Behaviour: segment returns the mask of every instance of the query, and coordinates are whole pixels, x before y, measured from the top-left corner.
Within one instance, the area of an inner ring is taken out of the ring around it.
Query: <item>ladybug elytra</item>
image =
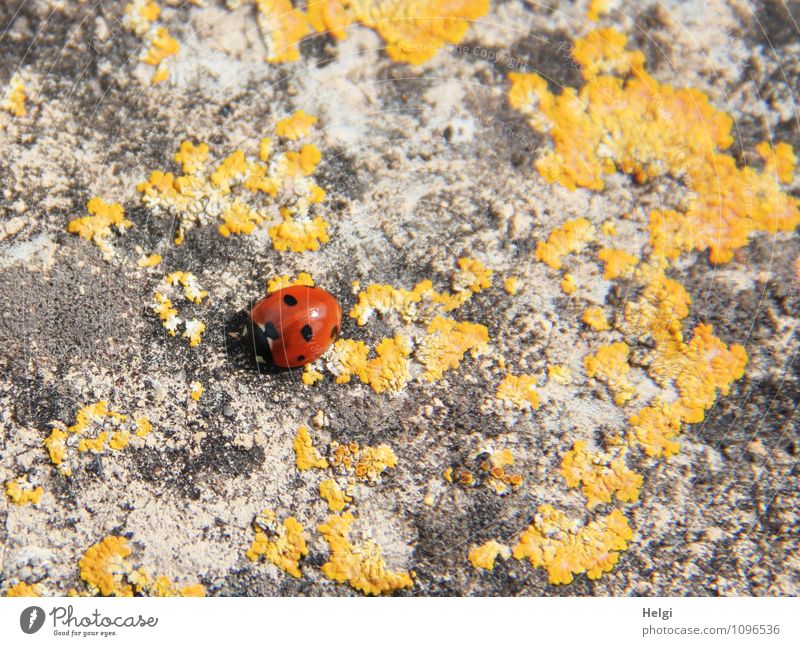
[[[272,361],[275,365],[288,368],[302,366],[321,357],[338,337],[341,328],[342,310],[336,298],[324,289],[303,285],[294,285],[270,293],[255,304],[250,311],[250,327],[252,331],[254,348],[259,359]]]

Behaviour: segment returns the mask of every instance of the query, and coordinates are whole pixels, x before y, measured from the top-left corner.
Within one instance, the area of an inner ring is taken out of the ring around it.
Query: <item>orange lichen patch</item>
[[[162,596],[205,596],[205,587],[197,584],[180,588],[164,575],[153,578],[142,568],[136,568],[127,561],[132,552],[124,537],[109,535],[98,543],[90,547],[79,561],[80,577],[87,585],[89,595],[116,596],[130,597],[135,595]],[[70,595],[78,594],[71,590]]]
[[[153,300],[150,304],[150,309],[158,315],[162,322],[163,326],[171,336],[176,336],[179,329],[182,325],[184,329],[182,337],[188,339],[190,348],[199,345],[206,328],[205,323],[195,318],[185,320],[180,317],[178,311],[173,306],[172,301],[163,293],[172,290],[179,285],[183,287],[183,296],[186,300],[199,305],[207,295],[195,277],[191,272],[176,271],[167,275],[153,295]]]
[[[154,254],[144,255],[137,260],[137,266],[143,268],[147,268],[154,267],[158,265],[162,262],[162,255],[155,253]]]
[[[368,446],[361,446],[357,443],[351,442],[346,444],[333,441],[328,448],[328,459],[330,466],[346,475],[355,477],[359,481],[372,485],[378,484],[381,480],[382,474],[386,469],[397,467],[397,458],[392,449],[386,443],[374,447]]]
[[[534,567],[547,568],[550,584],[570,584],[576,574],[586,573],[589,579],[596,579],[613,568],[619,558],[619,552],[626,550],[633,533],[624,515],[617,508],[606,516],[582,526],[549,505],[540,505],[533,522],[522,534],[518,543],[513,546],[512,555],[519,560],[527,558]]]
[[[578,218],[567,222],[563,225],[550,232],[547,242],[540,240],[537,244],[535,255],[536,259],[556,270],[562,268],[562,259],[565,255],[582,251],[585,246],[595,235],[594,227],[584,218]]]
[[[263,219],[260,214],[241,201],[235,200],[222,212],[220,216],[224,223],[218,227],[219,233],[224,237],[228,237],[232,234],[251,234],[255,230],[256,226],[262,223]]]
[[[327,460],[321,456],[313,444],[308,428],[302,425],[298,430],[297,434],[293,442],[293,447],[296,457],[296,465],[299,470],[305,470],[313,468],[326,469],[329,465]]]
[[[393,338],[383,339],[375,348],[377,356],[366,363],[366,381],[376,393],[389,392],[396,393],[403,389],[411,377],[409,369],[409,357],[411,349],[408,339],[401,335],[397,335]]]
[[[602,233],[607,236],[612,237],[617,236],[617,232],[615,223],[611,220],[607,220],[603,222],[601,227]]]
[[[453,290],[459,292],[468,290],[477,293],[491,286],[491,278],[493,271],[489,269],[479,260],[467,257],[463,257],[458,260],[459,271],[454,274],[451,281]]]
[[[40,597],[41,595],[36,584],[31,585],[25,582],[21,581],[9,587],[5,595],[7,597]]]
[[[569,385],[572,381],[572,372],[566,365],[553,365],[548,368],[548,378],[557,383],[563,385]]]
[[[415,317],[417,313],[416,304],[420,302],[424,295],[432,291],[432,283],[428,280],[419,282],[411,291],[400,288],[396,289],[390,285],[373,284],[368,286],[363,290],[359,291],[357,304],[352,308],[349,314],[351,318],[355,318],[361,327],[367,323],[373,312],[385,315],[392,311],[398,312],[404,319],[409,320]]]
[[[643,477],[626,466],[623,459],[624,447],[615,455],[586,451],[586,441],[576,441],[571,450],[565,454],[561,464],[560,473],[565,479],[568,486],[574,488],[580,486],[587,499],[586,507],[592,509],[601,503],[610,503],[615,494],[620,501],[633,502],[638,499]]]
[[[275,129],[276,134],[281,137],[292,140],[296,140],[306,136],[312,127],[317,121],[317,117],[307,114],[304,110],[299,110],[291,115],[281,120],[276,124]]]
[[[348,3],[344,0],[328,0],[330,1],[312,2],[308,3],[307,13],[309,24],[316,32],[322,32],[329,33],[337,39],[341,40],[345,39],[347,35],[346,28],[352,23],[353,19],[350,13]]]
[[[582,322],[591,328],[596,331],[607,331],[611,329],[611,327],[603,311],[600,307],[593,306],[586,309],[582,316]]]
[[[333,581],[346,582],[353,588],[367,594],[375,595],[413,586],[413,580],[408,572],[393,572],[386,569],[386,565],[382,557],[380,546],[371,539],[367,539],[356,545],[352,545],[348,538],[354,518],[349,512],[338,516],[330,516],[326,523],[319,525],[318,529],[330,547],[329,560],[322,567],[323,574]]]
[[[720,152],[733,144],[730,116],[714,108],[705,94],[692,88],[676,88],[658,82],[643,69],[644,58],[641,52],[624,50],[626,37],[611,29],[598,30],[575,42],[573,56],[581,65],[586,82],[581,89],[567,88],[558,96],[550,92],[544,79],[536,74],[511,74],[510,105],[528,115],[533,128],[551,135],[554,147],[537,160],[536,167],[545,179],[572,189],[579,187],[602,190],[604,176],[620,170],[640,182],[666,174],[681,181],[691,189],[681,212],[673,211],[662,223],[657,216],[650,232],[656,231],[651,243],[672,258],[692,250],[708,251],[712,263],[728,263],[734,250],[746,245],[751,233],[790,231],[800,224],[800,200],[780,191],[779,182],[790,161],[787,148],[781,148],[773,167],[760,173],[748,167],[738,168],[734,157]]]
[[[158,216],[168,215],[179,221],[174,244],[181,244],[191,227],[209,225],[219,218],[218,232],[226,238],[232,234],[252,234],[258,226],[273,219],[272,213],[279,213],[281,221],[269,228],[275,249],[296,251],[317,250],[321,242],[328,242],[327,221],[309,213],[313,205],[325,200],[325,192],[308,176],[313,173],[321,159],[321,152],[314,145],[306,144],[298,151],[287,151],[271,156],[271,139],[262,139],[259,156],[264,163],[250,159],[242,150],[235,150],[210,170],[206,168],[209,156],[208,144],[183,141],[174,158],[175,163],[180,163],[184,174],[176,176],[169,172],[153,171],[148,181],[140,183],[136,188],[142,195],[142,201]]]
[[[26,115],[27,111],[25,105],[26,95],[25,86],[19,74],[14,74],[11,79],[0,101],[0,109],[1,109],[17,117],[22,117]]]
[[[756,151],[765,162],[764,171],[765,174],[774,174],[778,181],[784,184],[791,183],[798,160],[791,145],[783,142],[779,143],[773,147],[767,142],[761,142],[756,147]]]
[[[536,376],[525,374],[518,375],[508,374],[499,385],[496,392],[496,398],[508,406],[520,410],[534,410],[538,409],[540,402],[539,394],[535,391],[536,381]]]
[[[170,36],[168,29],[162,27],[157,29],[151,40],[151,44],[150,49],[142,56],[141,61],[153,66],[159,66],[163,60],[178,53],[180,47],[177,41]]]
[[[656,400],[654,404],[642,409],[628,419],[632,435],[642,446],[647,454],[654,457],[662,455],[666,457],[671,457],[679,452],[679,444],[673,439],[681,432],[681,423],[680,414],[676,406]]]
[[[205,390],[202,383],[198,381],[193,381],[190,385],[190,396],[193,401],[198,401],[203,394]]]
[[[314,368],[309,364],[305,366],[301,379],[303,383],[310,386],[317,382],[322,381],[324,377],[323,374]]]
[[[21,506],[28,504],[37,505],[43,493],[43,488],[34,484],[29,481],[27,476],[21,476],[5,482],[5,488],[6,494],[10,501],[15,504]]]
[[[328,507],[332,512],[340,512],[346,507],[348,503],[352,502],[352,497],[348,495],[339,485],[334,479],[326,479],[320,483],[319,490],[320,496],[327,501]]]
[[[460,322],[444,317],[436,316],[427,328],[427,336],[423,338],[419,345],[418,354],[425,368],[423,378],[428,381],[434,381],[440,379],[445,371],[458,367],[464,356],[468,352],[474,358],[487,350],[489,338],[488,330],[484,325],[467,322]]]
[[[509,492],[509,487],[517,488],[523,483],[523,476],[518,473],[510,473],[506,468],[514,465],[514,457],[510,449],[506,448],[489,453],[485,452],[478,455],[475,460],[480,460],[480,464],[474,472],[469,468],[462,466],[451,467],[445,470],[443,476],[448,483],[454,483],[466,488],[482,485],[489,487],[498,495],[503,495]]]
[[[154,21],[158,19],[161,11],[159,5],[152,0],[134,0],[126,5],[123,23],[128,29],[141,38],[145,36],[151,27]]]
[[[196,145],[191,140],[186,140],[181,143],[179,150],[174,154],[174,161],[182,166],[183,173],[188,174],[197,174],[204,170],[207,161],[209,157],[209,146],[202,142]]]
[[[566,273],[560,282],[560,286],[561,290],[565,295],[569,295],[574,293],[577,289],[576,281],[571,273]]]
[[[314,144],[304,144],[299,151],[287,151],[284,156],[285,173],[290,177],[302,177],[311,175],[318,165],[321,160],[321,152]],[[322,191],[320,199],[312,195],[312,201],[320,201],[324,195],[324,191],[320,188],[315,186],[316,191]]]
[[[605,263],[604,277],[607,281],[621,277],[628,277],[632,275],[634,269],[638,262],[638,258],[622,250],[618,249],[603,248],[598,253],[598,259]]]
[[[298,285],[303,286],[314,286],[314,282],[310,274],[304,272],[300,272],[295,279],[291,279],[290,276],[285,274],[277,276],[268,280],[267,285],[267,292],[272,293],[286,287]]]
[[[253,521],[255,536],[251,545],[246,554],[247,558],[254,562],[264,558],[295,578],[301,577],[301,572],[299,566],[300,559],[308,554],[308,550],[303,526],[293,517],[286,518],[282,523],[278,522],[274,511],[268,509],[261,512]]]
[[[303,216],[299,218],[284,216],[283,222],[270,228],[269,233],[275,249],[279,251],[289,251],[296,252],[315,251],[319,249],[321,243],[329,242],[329,236],[327,232],[328,224],[323,218]]]
[[[511,557],[511,549],[507,546],[499,543],[493,539],[479,546],[472,547],[469,552],[468,558],[473,567],[491,571],[494,568],[495,562],[498,556],[506,560]]]
[[[409,2],[399,2],[392,0],[353,0],[342,4],[349,5],[354,20],[377,31],[386,43],[386,52],[395,61],[417,64],[423,63],[431,59],[439,48],[449,43],[453,44],[461,42],[471,22],[483,16],[489,11],[489,0],[413,0]]]
[[[613,0],[590,0],[586,15],[586,19],[594,22],[599,20],[601,16],[608,14],[612,8]]]
[[[301,39],[310,32],[307,16],[302,10],[293,8],[290,0],[255,0],[258,12],[258,23],[267,52],[266,61],[273,63],[280,63],[297,61],[301,57],[298,45]]]
[[[78,235],[82,238],[93,242],[101,251],[105,260],[109,260],[114,256],[114,251],[109,241],[113,226],[120,234],[133,225],[131,221],[125,219],[123,207],[115,203],[106,203],[100,198],[95,196],[88,201],[86,208],[91,215],[71,220],[68,224],[67,231]]]
[[[339,339],[334,344],[328,356],[327,368],[336,376],[336,383],[348,383],[353,375],[358,376],[362,381],[367,382],[366,368],[368,361],[369,347],[363,342],[350,339]]]
[[[109,449],[117,451],[127,447],[131,441],[133,435],[141,439],[153,429],[145,416],[132,421],[128,416],[108,409],[107,402],[101,400],[95,403],[84,406],[77,413],[75,423],[68,427],[61,422],[52,422],[52,432],[43,442],[48,451],[51,462],[58,467],[61,475],[71,476],[72,464],[78,453],[88,452],[99,453]]]
[[[581,73],[585,79],[592,79],[600,75],[613,74],[623,76],[629,73],[641,70],[645,62],[644,54],[640,51],[626,51],[627,36],[611,28],[592,30],[585,38],[576,40],[571,55],[576,62],[581,65]]]
[[[112,596],[133,596],[134,591],[126,576],[132,569],[126,562],[126,558],[131,555],[131,549],[127,544],[127,540],[123,537],[109,535],[100,542],[90,547],[79,561],[80,577],[85,582],[93,595]]]
[[[607,383],[614,395],[614,402],[620,406],[625,404],[635,393],[635,387],[627,381],[627,375],[630,369],[628,358],[631,349],[624,341],[612,344],[601,346],[595,354],[584,357],[584,364],[588,377],[598,379]]]
[[[509,295],[514,296],[519,292],[520,286],[520,279],[514,276],[512,276],[505,279],[504,284],[504,289]]]
[[[140,59],[144,63],[156,67],[156,69],[151,79],[151,84],[153,84],[169,79],[169,72],[164,61],[168,58],[177,54],[180,49],[180,45],[169,33],[168,29],[164,27],[159,27],[155,31],[151,38],[149,48]]]

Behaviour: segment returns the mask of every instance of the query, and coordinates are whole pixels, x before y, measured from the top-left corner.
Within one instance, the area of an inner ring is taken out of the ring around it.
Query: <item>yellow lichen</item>
[[[386,443],[374,447],[368,446],[362,446],[355,442],[343,443],[332,441],[328,448],[328,458],[331,468],[338,470],[346,475],[353,476],[359,481],[372,485],[379,483],[385,470],[397,466],[397,458],[392,449]]]
[[[291,279],[288,275],[280,275],[268,280],[267,285],[267,292],[272,293],[286,287],[298,285],[303,286],[314,286],[314,282],[310,274],[304,272],[300,272],[295,279]]]
[[[346,582],[353,588],[367,594],[375,595],[413,586],[413,580],[408,572],[393,572],[388,570],[382,556],[380,546],[371,539],[367,539],[356,545],[350,544],[348,537],[354,518],[349,512],[341,515],[329,517],[326,523],[319,525],[318,529],[330,547],[329,560],[322,567],[323,574],[333,581]]]
[[[274,248],[279,251],[289,251],[296,252],[315,251],[319,249],[321,243],[329,242],[329,237],[327,232],[328,224],[323,218],[319,217],[312,218],[307,216],[299,218],[284,215],[284,220],[279,224],[269,228],[269,232]]]
[[[605,572],[610,571],[618,561],[620,552],[626,550],[633,533],[626,518],[619,510],[615,509],[606,516],[582,526],[571,520],[562,512],[549,505],[540,505],[532,523],[522,534],[518,543],[513,546],[512,555],[519,560],[527,558],[534,567],[547,568],[550,584],[570,584],[576,574],[586,573],[589,579],[597,579]]]
[[[408,339],[398,334],[394,339],[383,339],[375,348],[377,356],[366,363],[366,381],[376,393],[389,392],[396,393],[403,389],[410,378],[409,363],[408,359],[411,349]]]
[[[536,383],[536,378],[532,375],[524,374],[518,375],[508,374],[499,385],[496,392],[496,398],[511,407],[521,410],[534,410],[538,409],[540,401],[539,396],[535,389]]]
[[[127,416],[109,409],[106,401],[102,400],[95,403],[84,406],[77,411],[75,423],[68,427],[60,422],[52,422],[53,428],[49,436],[43,442],[48,451],[51,462],[59,468],[59,472],[66,476],[70,476],[73,462],[77,457],[76,453],[100,453],[109,449],[117,451],[127,447],[130,443],[132,433],[137,437],[145,437],[153,428],[145,416],[132,420]]]
[[[21,581],[9,587],[5,595],[7,597],[40,597],[41,595],[36,584],[31,585],[25,582]]]
[[[136,189],[142,194],[142,201],[158,216],[170,215],[178,221],[175,244],[181,244],[190,229],[220,220],[217,231],[225,237],[235,234],[252,234],[258,226],[273,219],[272,213],[280,214],[281,221],[268,229],[276,249],[297,251],[316,250],[321,242],[328,242],[327,222],[320,217],[313,217],[310,208],[325,199],[325,191],[315,184],[310,177],[321,160],[321,152],[313,145],[305,145],[298,151],[285,151],[273,156],[271,140],[264,138],[258,152],[263,163],[250,159],[243,150],[235,150],[212,168],[207,168],[209,149],[208,144],[183,141],[173,160],[180,165],[184,174],[176,176],[171,172],[153,171],[148,180],[139,184]]]
[[[592,509],[601,503],[610,503],[613,494],[621,501],[630,502],[637,501],[643,480],[642,475],[635,473],[625,465],[623,458],[624,450],[614,456],[598,452],[586,451],[586,441],[580,440],[575,443],[570,451],[565,454],[562,460],[560,472],[569,487],[581,487],[587,499],[586,507]]]
[[[343,510],[348,503],[352,502],[352,497],[345,493],[335,480],[331,479],[326,479],[320,483],[319,490],[320,496],[327,501],[330,511],[339,512]]]
[[[254,232],[257,225],[262,223],[263,219],[260,214],[241,201],[235,200],[222,212],[220,216],[224,223],[218,227],[219,233],[224,237],[228,237],[232,234],[244,234],[248,235]]]
[[[21,506],[28,504],[37,505],[43,493],[43,488],[30,483],[27,476],[21,476],[5,482],[5,488],[6,494],[12,503]]]
[[[205,587],[198,584],[178,588],[166,575],[153,578],[142,568],[136,568],[127,561],[132,551],[124,537],[109,535],[98,543],[90,547],[79,561],[80,577],[87,585],[89,594],[93,595],[130,597],[135,595],[162,596],[205,596]]]
[[[261,512],[253,522],[255,536],[251,545],[246,554],[247,558],[254,562],[263,557],[287,573],[296,578],[302,577],[299,565],[300,559],[308,554],[308,550],[303,526],[293,517],[286,518],[282,523],[278,523],[275,512],[268,509]]]
[[[548,368],[548,378],[556,383],[563,385],[569,385],[572,381],[572,372],[569,367],[562,365],[553,365]]]
[[[798,160],[791,145],[784,142],[780,142],[773,147],[767,142],[761,142],[756,147],[756,151],[765,162],[764,171],[767,174],[774,174],[778,181],[784,184],[791,183]]]
[[[171,336],[176,336],[180,326],[184,328],[182,337],[188,339],[189,347],[196,347],[201,342],[203,334],[206,328],[205,323],[195,318],[185,320],[179,316],[178,310],[174,307],[172,302],[164,293],[172,290],[179,285],[183,287],[183,297],[188,301],[199,305],[207,295],[196,278],[191,272],[175,271],[165,276],[160,287],[153,293],[153,300],[150,304],[150,309],[158,315],[162,322],[163,326]]]
[[[562,279],[560,283],[560,287],[562,292],[566,295],[572,294],[577,290],[577,286],[574,277],[571,273],[566,273]]]
[[[618,249],[603,248],[598,253],[598,259],[605,263],[604,277],[607,281],[621,277],[629,277],[638,262],[638,258],[622,250]]]
[[[145,63],[153,66],[157,66],[165,59],[178,53],[180,46],[170,35],[168,29],[161,27],[156,31],[151,40],[151,44],[150,48],[141,59]]]
[[[493,271],[489,269],[479,260],[467,257],[463,257],[458,260],[459,271],[452,277],[452,287],[454,291],[459,292],[468,290],[477,293],[491,286],[491,278]]]
[[[309,28],[307,16],[302,10],[293,8],[290,0],[254,0],[257,8],[258,23],[267,52],[266,61],[273,63],[280,63],[298,61],[300,56],[298,45],[301,39],[309,33]]]
[[[336,376],[336,383],[348,383],[353,375],[358,376],[362,381],[367,382],[367,357],[369,353],[369,347],[363,342],[350,339],[339,339],[334,344],[328,356],[328,369]]]
[[[567,86],[559,96],[551,93],[545,80],[537,74],[514,73],[509,75],[512,86],[509,93],[511,106],[528,115],[532,127],[551,136],[554,147],[539,158],[535,165],[546,181],[557,182],[570,189],[578,187],[602,190],[605,176],[620,171],[632,175],[638,183],[667,174],[691,189],[680,211],[668,211],[669,217],[661,219],[660,212],[651,213],[651,246],[671,259],[692,250],[708,251],[712,263],[728,263],[736,249],[746,245],[750,235],[760,231],[771,233],[793,230],[800,222],[800,200],[781,191],[778,182],[787,177],[792,158],[787,148],[775,149],[774,164],[760,173],[747,166],[739,168],[733,156],[723,153],[733,142],[731,117],[713,107],[704,93],[692,88],[677,88],[658,82],[645,71],[642,52],[625,50],[626,37],[612,29],[600,29],[575,42],[572,52],[587,82],[578,90]]]
[[[514,296],[519,292],[520,286],[520,279],[514,276],[512,276],[505,279],[504,284],[504,289],[509,295]]]
[[[154,267],[158,265],[162,262],[162,255],[155,253],[147,255],[143,255],[137,262],[137,266],[143,268],[147,268]]]
[[[493,539],[479,546],[475,546],[469,550],[468,558],[473,567],[491,571],[494,567],[498,555],[505,560],[511,557],[511,549],[507,546],[499,543]]]
[[[601,346],[595,354],[586,356],[584,360],[584,364],[588,377],[593,378],[595,377],[607,383],[614,395],[614,402],[618,405],[624,405],[635,393],[635,387],[627,381],[627,375],[630,369],[628,358],[630,351],[629,347],[624,341],[612,344]]]
[[[457,367],[467,352],[474,358],[487,350],[489,338],[488,329],[483,325],[467,322],[458,322],[448,318],[436,316],[427,328],[427,336],[420,342],[418,352],[425,369],[423,378],[428,381],[435,381],[441,378],[444,372]]]
[[[112,226],[121,233],[131,226],[132,222],[125,219],[123,207],[118,204],[105,202],[100,198],[95,196],[88,201],[86,208],[91,215],[71,220],[67,227],[67,232],[77,234],[82,238],[93,242],[102,252],[104,259],[109,260],[113,257],[114,252],[109,240],[112,233]]]
[[[584,217],[568,221],[560,227],[552,230],[546,242],[541,240],[537,243],[535,258],[556,270],[561,269],[563,256],[582,251],[588,241],[593,239],[595,233],[594,228]]]
[[[590,0],[586,16],[589,21],[598,21],[600,17],[609,13],[612,5],[612,0]]]
[[[276,134],[281,137],[292,140],[296,140],[306,136],[312,127],[317,121],[317,117],[307,114],[304,110],[299,110],[291,115],[277,122],[275,129]]]
[[[197,381],[193,381],[190,385],[190,396],[193,401],[198,401],[204,392],[204,388],[201,382]]]
[[[123,537],[109,535],[100,542],[90,547],[79,561],[80,577],[88,586],[92,594],[106,596],[133,596],[133,588],[124,575],[130,570],[124,560],[131,554],[131,549],[127,544],[127,540]]]
[[[202,142],[196,145],[191,140],[186,140],[181,143],[179,150],[174,154],[174,161],[182,166],[183,173],[188,174],[197,174],[204,170],[207,161],[209,157],[209,148],[208,144]]]
[[[14,74],[9,83],[0,102],[0,108],[17,117],[22,117],[26,115],[27,111],[25,106],[26,94],[25,86],[19,74]]]
[[[296,457],[296,465],[299,470],[305,470],[313,468],[325,469],[329,466],[328,461],[323,458],[316,449],[313,444],[308,428],[302,425],[298,430],[297,434],[293,442],[293,447]]]
[[[303,383],[310,386],[317,382],[322,381],[324,377],[323,374],[314,368],[313,368],[311,364],[307,364],[304,369],[301,379]]]
[[[591,328],[596,331],[607,331],[611,329],[611,327],[603,311],[600,307],[593,306],[586,309],[582,316],[582,322]]]
[[[140,37],[144,37],[151,27],[153,22],[158,19],[161,11],[159,5],[152,0],[132,0],[125,8],[125,17],[122,22],[128,29]]]

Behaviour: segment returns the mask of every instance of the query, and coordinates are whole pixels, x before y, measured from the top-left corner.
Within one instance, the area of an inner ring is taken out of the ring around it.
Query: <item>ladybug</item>
[[[268,294],[253,306],[249,314],[249,325],[257,358],[261,362],[270,360],[277,366],[288,368],[302,366],[321,357],[338,337],[341,327],[342,309],[335,297],[324,289],[302,285],[293,285]]]

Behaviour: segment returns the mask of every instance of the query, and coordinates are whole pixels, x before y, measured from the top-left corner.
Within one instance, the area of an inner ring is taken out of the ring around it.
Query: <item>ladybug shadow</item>
[[[272,360],[266,338],[258,327],[254,326],[249,316],[250,307],[237,312],[225,322],[225,340],[227,360],[230,370],[237,373],[242,372],[265,375],[286,375],[291,374],[293,370],[276,366]]]

